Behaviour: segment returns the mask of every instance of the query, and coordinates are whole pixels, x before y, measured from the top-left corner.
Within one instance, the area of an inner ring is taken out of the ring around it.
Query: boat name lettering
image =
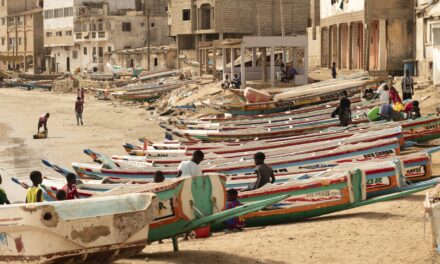
[[[416,176],[423,175],[425,174],[425,170],[424,166],[417,166],[419,167],[415,167],[407,168],[405,171],[406,176]]]
[[[275,104],[277,108],[278,107],[285,107],[294,106],[295,104],[295,102],[293,101],[282,101],[278,102]]]
[[[341,93],[333,93],[331,94],[320,96],[320,100],[332,100],[337,99],[343,94]]]
[[[393,150],[386,150],[384,151],[380,151],[372,153],[366,154],[363,156],[366,158],[370,158],[384,156],[389,155],[394,153]]]
[[[432,124],[434,125],[425,126],[425,129],[428,130],[432,130],[437,129],[437,124]]]
[[[338,196],[339,194],[339,192],[338,191],[334,191],[328,190],[330,191],[324,191],[312,193],[306,195],[306,197],[310,198],[311,197],[323,197]]]
[[[381,178],[376,178],[374,179],[368,179],[367,181],[367,185],[376,184],[378,184],[383,183],[383,179]]]

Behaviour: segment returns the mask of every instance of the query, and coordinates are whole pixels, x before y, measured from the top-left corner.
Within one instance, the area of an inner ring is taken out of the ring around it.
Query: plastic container
[[[414,69],[414,65],[415,61],[411,59],[410,60],[406,60],[402,61],[404,62],[404,75],[407,69],[408,71],[409,69],[410,75],[410,76],[414,76],[415,74]]]
[[[209,225],[207,226],[196,229],[193,231],[195,234],[195,238],[208,238],[210,235],[210,227]]]

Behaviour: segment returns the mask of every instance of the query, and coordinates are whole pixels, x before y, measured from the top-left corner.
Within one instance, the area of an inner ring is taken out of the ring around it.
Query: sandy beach
[[[425,193],[421,192],[403,199],[376,204],[329,215],[303,222],[260,228],[247,229],[243,232],[231,234],[216,233],[210,239],[197,239],[179,243],[181,252],[173,253],[171,241],[167,239],[163,245],[155,243],[146,247],[143,254],[132,259],[120,260],[115,263],[291,263],[440,263],[440,258],[431,245],[430,228],[424,217],[423,201]],[[45,176],[57,177],[56,174],[42,165],[41,159],[47,159],[70,169],[72,161],[90,161],[89,157],[83,154],[83,148],[90,148],[105,154],[120,154],[125,153],[121,145],[126,142],[136,142],[139,137],[146,137],[152,140],[160,140],[164,136],[155,119],[142,108],[110,101],[99,101],[86,94],[84,118],[84,126],[77,126],[74,111],[76,95],[14,89],[0,89],[0,173],[3,177],[3,186],[12,202],[24,201],[25,191],[11,182],[10,177],[28,177],[30,170],[41,170]],[[46,112],[52,113],[48,123],[49,138],[44,140],[33,140],[32,135],[36,133],[38,116]],[[434,175],[440,175],[440,155],[435,155]],[[430,142],[432,146],[439,142]]]

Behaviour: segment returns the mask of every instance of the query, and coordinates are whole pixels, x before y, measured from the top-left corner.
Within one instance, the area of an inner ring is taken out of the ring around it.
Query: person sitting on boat
[[[56,194],[56,198],[59,202],[60,201],[66,200],[67,195],[66,192],[62,189],[60,190],[58,190]]]
[[[199,164],[203,161],[204,157],[204,153],[200,150],[197,150],[193,152],[192,159],[188,161],[183,161],[179,164],[178,169],[178,173],[177,177],[191,177],[202,176],[203,174],[200,168]]]
[[[31,180],[33,184],[29,189],[28,187],[26,198],[26,203],[33,203],[42,202],[44,201],[43,196],[43,192],[41,188],[39,186],[42,182],[43,180],[42,175],[40,171],[32,171],[30,174],[30,180]]]
[[[343,91],[342,94],[339,105],[336,110],[332,113],[332,118],[336,115],[340,116],[339,117],[341,127],[342,126],[347,126],[350,124],[351,120],[351,103],[349,99],[348,100],[348,95],[347,91]]]
[[[407,114],[407,118],[409,119],[413,119],[420,118],[421,116],[419,105],[419,101],[409,101],[405,106],[403,111]]]
[[[8,199],[5,191],[0,187],[0,205],[9,204],[10,204],[9,200]],[[2,178],[0,174],[0,186],[2,183]]]
[[[235,217],[224,222],[227,228],[227,231],[230,232],[241,231],[245,226],[244,218],[242,217]],[[242,205],[243,204],[239,202],[237,198],[238,196],[238,191],[234,189],[228,189],[227,192],[227,199],[226,210],[234,208]]]
[[[50,115],[51,114],[47,113],[45,114],[44,114],[39,117],[38,126],[38,131],[36,132],[40,133],[40,128],[44,128],[44,130],[47,134],[48,129],[47,128],[47,122],[50,116]]]
[[[66,199],[68,200],[72,200],[78,198],[80,198],[77,190],[76,183],[77,185],[76,175],[72,173],[68,173],[66,177],[67,182],[66,185],[63,186],[62,190],[64,190],[66,194]]]
[[[253,188],[254,190],[262,187],[268,183],[273,183],[275,182],[275,178],[274,174],[273,169],[264,162],[265,160],[265,154],[262,152],[257,152],[254,156],[254,160],[256,167],[255,166],[255,171],[257,176],[257,180]]]
[[[384,83],[383,84],[382,83],[378,89],[377,88],[376,94],[378,95],[380,103],[385,104],[389,104],[390,102],[389,88],[388,84]]]
[[[163,172],[159,170],[157,171],[155,171],[154,176],[154,183],[160,183],[164,182],[165,178]]]
[[[241,78],[236,74],[235,73],[234,78],[231,83],[232,83],[232,87],[238,89],[241,87]]]
[[[230,88],[231,84],[229,80],[229,76],[227,75],[225,75],[225,80],[222,82],[221,87],[224,89],[226,89]]]
[[[362,98],[363,98],[368,101],[372,100],[374,97],[374,93],[372,89],[370,88],[365,88],[362,93]]]
[[[389,91],[389,95],[391,102],[395,104],[400,103],[401,105],[402,101],[401,97],[400,97],[398,92],[395,88],[394,86],[391,86]]]

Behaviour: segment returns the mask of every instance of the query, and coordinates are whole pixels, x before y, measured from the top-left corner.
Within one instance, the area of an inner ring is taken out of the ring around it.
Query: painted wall
[[[106,0],[109,6],[110,12],[111,13],[116,12],[122,9],[135,10],[136,8],[136,0]],[[79,6],[84,5],[82,4],[86,2],[89,3],[101,3],[104,1],[100,0],[74,0],[75,2],[75,6]]]
[[[365,0],[351,0],[347,2],[348,1],[342,0],[336,0],[336,3],[332,4],[330,0],[320,0],[320,18],[323,19],[334,16],[342,14],[350,13],[364,10],[365,2]],[[343,9],[339,8],[341,7],[341,2],[343,1]],[[384,0],[387,1],[389,0]]]

